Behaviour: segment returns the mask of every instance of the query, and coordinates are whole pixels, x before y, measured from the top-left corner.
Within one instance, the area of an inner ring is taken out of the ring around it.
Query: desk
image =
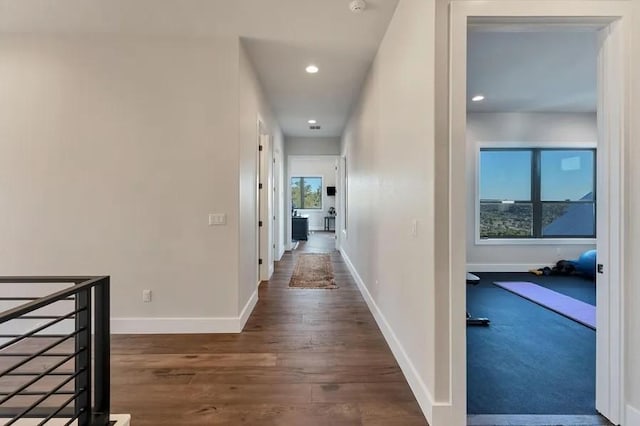
[[[308,237],[308,217],[294,216],[292,218],[292,240],[302,240],[307,241]]]
[[[324,219],[324,230],[327,231],[331,231],[331,230],[335,231],[335,216],[325,216]],[[333,229],[331,226],[332,222],[333,224]]]

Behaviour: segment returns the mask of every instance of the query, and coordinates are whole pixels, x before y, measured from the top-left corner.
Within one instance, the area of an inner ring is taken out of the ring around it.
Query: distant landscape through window
[[[322,209],[322,191],[323,185],[321,177],[291,177],[291,189],[292,209]]]
[[[481,239],[502,238],[595,238],[595,208],[596,204],[595,187],[596,178],[595,161],[596,149],[543,149],[539,148],[523,149],[496,149],[490,148],[480,150],[479,193],[479,234]]]

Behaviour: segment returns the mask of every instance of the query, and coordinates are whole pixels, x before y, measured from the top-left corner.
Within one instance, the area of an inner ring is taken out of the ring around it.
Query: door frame
[[[272,156],[272,142],[271,137],[261,117],[258,115],[257,124],[257,151],[256,174],[256,214],[255,218],[256,236],[256,247],[258,264],[257,275],[257,284],[270,279],[274,269],[274,258],[273,251],[269,248],[273,243],[273,222],[269,219],[273,213],[273,192],[271,189],[273,186],[272,171],[273,167]],[[262,264],[258,261],[262,258]],[[258,225],[262,221],[262,226]],[[262,189],[259,188],[262,183]]]
[[[287,160],[286,181],[284,186],[286,189],[286,203],[287,207],[286,212],[286,220],[287,224],[286,229],[287,246],[290,251],[293,247],[292,240],[292,211],[291,187],[292,169],[293,163],[297,160],[320,160],[329,159],[338,160],[341,156],[329,154],[310,154],[306,155],[288,155]],[[336,182],[336,186],[338,186],[339,182]],[[323,189],[323,195],[324,193],[324,187]],[[337,223],[336,228],[337,230]]]
[[[599,255],[599,264],[604,257],[607,264],[604,279],[610,284],[598,287],[597,302],[598,306],[597,361],[597,410],[615,424],[620,424],[624,417],[624,295],[625,199],[625,180],[624,157],[629,131],[629,96],[628,49],[632,14],[631,2],[618,0],[607,1],[587,0],[578,2],[568,0],[544,1],[492,0],[451,1],[450,14],[449,95],[450,99],[449,132],[449,269],[450,307],[449,311],[451,371],[450,380],[452,416],[454,424],[466,424],[467,373],[466,368],[466,326],[463,320],[466,310],[465,274],[466,270],[466,212],[471,206],[466,206],[466,153],[465,149],[467,102],[467,27],[470,19],[494,20],[502,23],[510,19],[519,23],[534,25],[562,24],[601,25],[609,35],[602,42],[601,56],[599,60],[599,154],[605,161],[598,164],[609,177],[605,205],[610,219],[605,223],[609,245],[599,248],[607,251]]]

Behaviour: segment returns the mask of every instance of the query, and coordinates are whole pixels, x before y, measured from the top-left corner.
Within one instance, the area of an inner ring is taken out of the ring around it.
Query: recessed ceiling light
[[[306,67],[306,72],[312,74],[314,74],[318,72],[319,70],[319,68],[315,65],[310,65]]]
[[[479,95],[481,94],[473,96],[471,100],[474,102],[479,102],[484,100],[485,99],[484,95]]]
[[[308,123],[311,124],[316,124],[317,122],[317,120],[313,119],[308,120]]]

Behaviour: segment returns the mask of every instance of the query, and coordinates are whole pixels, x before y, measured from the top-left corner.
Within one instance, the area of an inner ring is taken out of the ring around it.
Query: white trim
[[[258,289],[257,286],[255,290],[245,305],[239,316],[238,332],[242,331],[245,325],[254,309],[258,301]]]
[[[640,425],[640,410],[631,406],[632,405],[627,405],[626,407],[625,418],[624,422],[622,424],[625,426],[629,426]]]
[[[441,417],[440,410],[451,408],[447,404],[436,403],[433,398],[426,385],[422,380],[417,370],[411,361],[402,345],[380,309],[371,295],[361,277],[345,251],[341,247],[340,252],[360,291],[366,303],[401,369],[419,405],[429,424],[437,425],[434,419]]]
[[[111,318],[111,334],[197,334],[220,333],[240,333],[251,314],[258,300],[258,288],[254,292],[245,305],[242,311],[238,317],[196,317],[192,318],[178,317],[152,318],[119,317]]]
[[[611,262],[605,270],[612,274],[607,281],[609,285],[598,290],[600,294],[607,294],[604,304],[598,299],[597,387],[596,409],[618,425],[624,409],[624,304],[624,248],[625,241],[624,224],[624,169],[615,169],[614,164],[620,164],[629,126],[629,77],[626,64],[630,55],[628,40],[632,14],[632,2],[614,0],[552,1],[533,0],[525,2],[514,0],[454,1],[450,10],[450,34],[449,91],[450,96],[449,147],[450,174],[449,201],[449,272],[450,306],[448,324],[435,325],[441,328],[450,327],[450,374],[451,395],[455,418],[451,426],[465,425],[462,415],[466,412],[466,327],[460,319],[464,315],[466,300],[464,288],[460,284],[464,278],[466,263],[466,225],[467,204],[466,171],[466,147],[467,83],[466,68],[468,19],[478,17],[488,17],[495,22],[516,18],[537,24],[552,21],[569,20],[573,23],[591,20],[595,17],[606,17],[611,35],[604,47],[606,64],[599,69],[604,81],[600,81],[600,107],[605,106],[606,110],[598,110],[606,131],[599,130],[603,145],[609,146],[616,159],[608,163],[614,182],[609,182],[611,200],[615,206],[611,212],[609,224],[611,245],[608,258]],[[604,201],[599,196],[598,206]],[[604,151],[599,146],[599,156]]]
[[[479,239],[477,234],[475,244],[476,246],[490,245],[506,246],[527,245],[543,246],[570,245],[596,245],[598,239],[588,238],[535,238],[531,239],[527,238],[501,239]],[[477,222],[476,223],[476,229],[477,227]]]
[[[128,426],[130,425],[131,415],[127,414],[119,414],[113,415],[114,414],[110,415],[110,420],[116,422],[114,426]]]
[[[117,317],[111,319],[111,334],[180,334],[221,333],[239,333],[239,317],[202,317],[198,318],[172,317],[159,318],[129,317]]]
[[[468,263],[466,271],[471,272],[527,272],[532,269],[537,269],[546,266],[553,266],[544,261],[539,263],[525,264],[480,264]]]

